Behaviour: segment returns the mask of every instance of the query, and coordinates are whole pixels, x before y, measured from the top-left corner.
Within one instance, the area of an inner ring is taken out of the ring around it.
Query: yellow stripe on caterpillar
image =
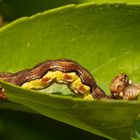
[[[48,73],[44,75],[41,79],[37,79],[27,82],[22,85],[22,87],[30,89],[41,89],[46,87],[54,80],[55,80],[59,83],[69,83],[74,81],[78,76],[77,77],[75,72],[65,73],[64,73],[60,71],[49,71]]]
[[[93,96],[89,93],[90,94],[86,94],[84,97],[85,100],[94,100]]]
[[[25,83],[21,86],[24,88],[31,89],[41,89],[45,88],[51,84],[55,79],[57,81],[55,82],[62,83],[66,83],[70,84],[70,88],[77,94],[81,93],[80,94],[85,98],[87,98],[87,96],[91,95],[90,92],[90,87],[86,85],[83,84],[79,76],[77,76],[75,72],[65,73],[64,73],[60,71],[49,71],[49,72],[42,77],[43,78],[33,80]]]
[[[82,84],[82,82],[80,78],[76,75],[76,77],[74,81],[72,82],[70,86],[72,90],[73,89],[76,93],[80,93],[79,92],[83,94],[87,92],[90,92],[90,87],[86,85]]]
[[[37,79],[29,82],[24,83],[21,87],[29,89],[41,89],[45,87],[41,85],[42,81],[41,83],[41,79]]]

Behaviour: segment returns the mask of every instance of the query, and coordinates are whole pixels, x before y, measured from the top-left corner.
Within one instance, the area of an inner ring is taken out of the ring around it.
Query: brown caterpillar
[[[61,59],[59,60],[49,60],[41,63],[37,65],[31,69],[24,70],[13,74],[11,73],[0,73],[0,79],[15,85],[20,86],[25,88],[36,89],[40,89],[44,88],[48,86],[52,83],[54,82],[63,83],[68,83],[69,87],[77,94],[83,94],[86,98],[89,94],[87,93],[90,93],[93,97],[94,98],[107,98],[110,96],[107,96],[104,92],[96,83],[94,79],[90,73],[84,68],[80,65],[74,61],[65,59]]]
[[[130,85],[128,78],[128,76],[124,74],[122,74],[115,78],[111,83],[110,88],[112,95],[113,96],[110,96],[106,95],[104,91],[99,87],[90,73],[84,68],[81,65],[74,61],[65,59],[60,59],[58,60],[49,60],[41,63],[37,65],[31,69],[28,69],[14,73],[0,73],[0,79],[15,85],[30,89],[42,89],[47,87],[53,83],[55,82],[60,83],[66,83],[75,94],[80,95],[87,99],[96,99],[107,98],[122,99],[135,99],[137,94],[132,94],[135,96],[132,98],[132,95],[125,93],[129,91],[125,91],[125,90],[128,85]],[[4,94],[4,89],[1,89],[0,95],[0,99],[5,99],[6,97]]]

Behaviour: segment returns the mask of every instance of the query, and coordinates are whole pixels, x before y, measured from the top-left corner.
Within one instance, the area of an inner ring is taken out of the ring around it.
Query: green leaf
[[[139,65],[140,59],[139,55],[140,47],[139,48],[140,40],[140,31],[139,27],[140,17],[140,5],[132,4],[127,5],[123,4],[96,4],[88,3],[90,4],[77,5],[79,6],[70,5],[52,10],[29,17],[22,18],[0,29],[0,48],[1,52],[0,67],[1,71],[13,72],[34,66],[38,62],[50,59],[67,58],[77,61],[91,72],[99,85],[108,93],[109,93],[108,87],[112,77],[121,72],[125,72],[129,74],[131,79],[136,82],[140,81]],[[26,90],[1,82],[2,87],[4,87],[8,96],[9,101],[15,102],[30,108],[35,111],[47,116],[85,130],[112,139],[128,139],[129,137],[133,122],[139,112],[140,102],[110,101],[83,101],[85,100],[64,96],[52,95]]]
[[[70,140],[74,138],[75,139],[86,140],[84,139],[93,140],[93,139],[100,140],[108,140],[103,138],[102,138],[93,134],[86,132],[68,125],[61,122],[59,122],[53,119],[51,119],[39,114],[34,114],[16,111],[4,110],[0,110],[0,139],[3,140],[14,140],[18,138],[18,139],[23,140],[47,140],[59,140],[57,139],[66,140],[64,139]]]
[[[36,112],[28,108],[27,107],[20,104],[15,103],[8,101],[0,101],[0,109],[10,110],[8,109],[15,111],[21,111],[25,112],[36,113]]]
[[[136,140],[140,139],[140,118],[137,118],[134,123],[134,126],[132,127],[136,128],[132,130],[132,140]]]
[[[129,137],[129,133],[130,133],[133,121],[136,115],[138,115],[140,105],[136,102],[108,101],[86,101],[82,99],[70,98],[64,96],[50,95],[37,92],[28,90],[25,90],[18,87],[12,86],[8,84],[1,82],[2,87],[6,88],[6,93],[11,93],[8,96],[9,100],[26,106],[44,115],[49,117],[69,124],[82,129],[99,135],[102,136],[113,139],[128,139]]]

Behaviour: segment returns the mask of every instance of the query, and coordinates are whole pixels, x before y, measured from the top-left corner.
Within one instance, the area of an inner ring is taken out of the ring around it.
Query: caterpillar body
[[[94,99],[95,98],[106,98],[107,96],[103,90],[97,85],[94,79],[90,73],[84,68],[76,62],[71,60],[65,59],[61,59],[57,60],[49,60],[41,63],[37,65],[31,69],[28,69],[14,73],[0,73],[0,79],[15,85],[20,86],[25,88],[34,89],[40,89],[45,88],[50,85],[54,82],[62,83],[66,83],[75,94],[81,94],[86,98],[90,95],[92,95]]]
[[[86,69],[76,62],[72,60],[64,59],[61,59],[57,60],[49,60],[41,63],[30,69],[23,70],[15,73],[0,73],[0,79],[15,85],[20,86],[24,88],[37,90],[46,88],[55,82],[65,84],[67,84],[70,89],[77,95],[81,95],[86,99],[101,99],[105,98],[114,99],[125,99],[132,100],[137,98],[138,96],[138,92],[140,92],[140,85],[131,83],[127,75],[122,73],[113,79],[110,85],[110,90],[112,95],[106,95],[104,91],[98,86],[95,80],[88,70]],[[4,89],[2,88],[1,87],[0,94],[0,99],[5,99],[6,97],[4,93]]]

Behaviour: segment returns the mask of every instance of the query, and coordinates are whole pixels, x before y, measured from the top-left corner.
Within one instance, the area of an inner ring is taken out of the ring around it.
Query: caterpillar
[[[137,94],[133,94],[133,98],[131,94],[126,93],[126,91],[129,92],[128,88],[125,92],[125,90],[130,84],[129,79],[128,81],[128,76],[124,74],[122,74],[118,76],[113,79],[110,86],[110,90],[112,95],[106,95],[104,91],[98,86],[95,80],[88,70],[86,69],[76,62],[72,60],[66,59],[59,59],[57,60],[51,60],[45,61],[37,65],[30,69],[23,70],[15,73],[0,73],[0,80],[2,80],[10,83],[24,88],[38,90],[46,88],[55,82],[62,84],[67,84],[70,89],[77,95],[83,96],[86,99],[105,99],[103,98],[112,99],[122,99],[120,98],[131,100],[136,98]],[[0,94],[0,99],[5,99],[6,97],[4,93],[4,89],[2,88],[1,87]]]

